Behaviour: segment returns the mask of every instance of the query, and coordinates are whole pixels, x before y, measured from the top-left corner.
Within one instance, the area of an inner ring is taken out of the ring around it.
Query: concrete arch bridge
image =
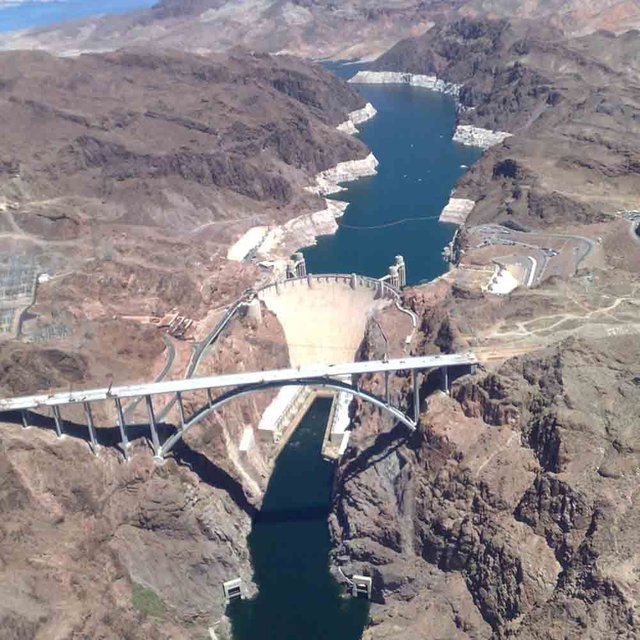
[[[374,405],[411,429],[416,429],[420,411],[420,374],[440,368],[447,389],[450,369],[473,369],[479,361],[473,353],[466,353],[411,357],[382,361],[370,361],[331,365],[308,365],[295,368],[242,373],[86,390],[44,394],[0,399],[0,413],[20,413],[24,428],[32,425],[34,414],[51,413],[58,437],[65,435],[65,413],[72,408],[82,407],[89,441],[95,454],[98,444],[94,412],[99,404],[102,413],[115,414],[123,451],[127,457],[132,425],[128,425],[123,410],[123,401],[140,400],[146,404],[148,416],[147,432],[156,460],[163,460],[189,429],[221,407],[237,398],[262,390],[291,386],[325,389],[352,397],[358,397]],[[389,390],[389,376],[410,371],[413,382],[413,410],[409,413],[391,402]],[[154,410],[154,397],[174,397],[179,418],[176,428],[162,442]],[[384,373],[384,395],[379,396],[360,389],[357,380],[359,375]],[[200,403],[189,402],[197,407],[188,414],[185,405],[187,395],[191,400],[202,398]]]

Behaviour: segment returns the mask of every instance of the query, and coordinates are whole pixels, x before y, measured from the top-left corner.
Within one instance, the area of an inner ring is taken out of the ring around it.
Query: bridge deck
[[[329,365],[308,365],[293,369],[283,369],[221,375],[142,384],[135,384],[96,389],[32,395],[5,399],[0,399],[0,411],[34,409],[40,406],[54,406],[75,403],[99,401],[117,398],[126,399],[149,395],[192,391],[208,389],[254,385],[277,382],[302,381],[326,377],[333,377],[391,371],[432,369],[442,367],[477,364],[478,360],[472,352],[460,354],[446,354],[395,359],[386,361],[369,361]]]

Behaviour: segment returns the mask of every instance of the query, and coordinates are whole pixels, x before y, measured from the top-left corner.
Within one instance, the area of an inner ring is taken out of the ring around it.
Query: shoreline
[[[434,75],[426,75],[392,71],[368,71],[360,70],[348,82],[354,84],[399,84],[422,88],[451,96],[455,99],[458,111],[462,108],[458,97],[463,86],[448,82]],[[457,124],[452,139],[456,143],[481,149],[485,151],[492,147],[502,143],[514,134],[508,132],[491,130],[467,124]],[[454,198],[455,186],[449,200],[440,213],[439,222],[455,224],[461,226],[465,223],[475,205],[474,201],[464,198]]]
[[[233,261],[245,261],[252,253],[264,260],[286,260],[286,254],[302,248],[316,244],[318,236],[334,234],[338,229],[337,219],[343,215],[350,203],[340,200],[324,198],[325,208],[314,212],[299,215],[280,225],[263,225],[250,228],[227,249],[227,259]],[[306,191],[322,196],[338,193],[347,189],[342,184],[355,181],[363,177],[373,176],[377,173],[378,161],[371,152],[366,158],[342,162],[331,168],[316,174],[315,184],[305,187]]]
[[[265,259],[283,260],[285,256],[280,255],[290,249],[289,253],[298,249],[317,244],[318,236],[335,234],[338,229],[337,219],[343,215],[349,203],[339,200],[324,198],[326,208],[297,216],[280,225],[263,225],[250,228],[227,249],[227,259],[233,261],[244,261],[253,253]],[[344,161],[314,175],[314,184],[304,187],[308,192],[322,196],[334,194],[346,190],[343,184],[376,174],[379,162],[371,151],[365,158]],[[348,135],[355,135],[359,133],[357,126],[376,116],[378,110],[368,101],[364,107],[348,113],[348,119],[335,128]]]
[[[362,109],[355,110],[349,113],[347,120],[336,127],[337,130],[351,135],[355,135],[360,133],[356,126],[363,123],[374,117],[377,113],[377,111],[373,105],[368,101]]]

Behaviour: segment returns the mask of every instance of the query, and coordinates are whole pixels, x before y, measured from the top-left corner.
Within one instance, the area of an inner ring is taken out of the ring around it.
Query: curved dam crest
[[[483,151],[451,140],[456,126],[456,98],[417,87],[389,85],[357,85],[358,91],[379,112],[373,118],[358,124],[359,134],[379,161],[377,174],[348,183],[334,198],[350,203],[335,234],[318,237],[317,244],[303,249],[308,274],[358,274],[376,278],[384,276],[398,253],[404,255],[409,285],[435,278],[447,269],[441,253],[453,236],[455,225],[438,223],[438,216],[449,200],[455,182]],[[320,456],[331,400],[322,397],[314,402],[281,451],[267,488],[261,513],[256,517],[249,540],[258,593],[254,599],[233,601],[228,610],[234,640],[287,640],[299,637],[308,640],[359,640],[368,620],[368,601],[348,598],[329,570],[330,539],[327,520],[330,512],[333,466]],[[390,302],[374,298],[370,291],[327,285],[312,287],[304,281],[269,292],[263,303],[279,318],[288,341],[293,367],[315,361],[335,362],[352,360],[360,343],[369,314]],[[325,65],[342,77],[349,78],[358,70],[354,65]],[[399,321],[409,322],[399,310]]]

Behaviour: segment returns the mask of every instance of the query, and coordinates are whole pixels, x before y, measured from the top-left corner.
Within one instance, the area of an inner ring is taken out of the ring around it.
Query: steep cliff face
[[[229,494],[226,488],[203,482],[186,467],[171,462],[162,467],[154,466],[149,456],[136,456],[127,464],[113,452],[102,449],[98,461],[80,441],[58,441],[53,435],[4,425],[0,455],[0,506],[3,516],[0,526],[0,558],[1,586],[0,621],[6,640],[83,637],[126,638],[183,638],[204,637],[208,627],[222,614],[221,582],[241,575],[250,586],[251,568],[245,540],[250,528],[249,514]]]
[[[468,197],[477,203],[467,223],[513,220],[533,227],[601,221],[619,209],[632,208],[637,200],[637,178],[640,155],[637,114],[640,107],[640,94],[638,90],[640,37],[636,30],[617,36],[603,32],[580,38],[569,38],[546,22],[538,23],[466,18],[438,25],[420,37],[402,41],[374,62],[373,69],[434,75],[460,85],[460,123],[515,134],[489,151],[461,180],[456,189],[458,197]]]
[[[365,573],[374,577],[374,602],[368,638],[474,638],[507,637],[532,638],[633,637],[638,633],[638,566],[632,543],[638,523],[635,481],[638,464],[637,409],[638,342],[626,337],[590,342],[571,340],[545,351],[509,360],[494,372],[462,377],[454,384],[453,399],[436,390],[428,398],[417,433],[410,434],[363,407],[352,440],[354,447],[341,463],[335,488],[332,530],[337,544],[333,560],[348,573]],[[397,380],[394,391],[395,400],[410,405],[408,380]],[[424,390],[438,385],[437,376]],[[379,380],[365,382],[375,388]]]

